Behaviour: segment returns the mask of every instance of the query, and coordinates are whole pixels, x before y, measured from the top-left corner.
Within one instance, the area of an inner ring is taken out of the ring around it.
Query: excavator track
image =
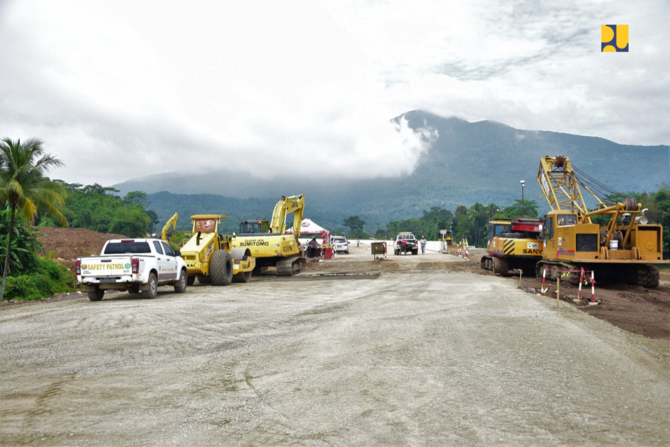
[[[493,260],[493,273],[500,276],[509,276],[509,265],[507,259],[496,257],[491,260]]]
[[[299,256],[291,256],[281,260],[276,263],[276,270],[278,276],[291,276],[299,272],[306,267],[306,258]]]

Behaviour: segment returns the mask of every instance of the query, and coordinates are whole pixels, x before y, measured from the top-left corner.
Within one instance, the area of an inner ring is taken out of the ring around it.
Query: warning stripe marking
[[[503,250],[505,254],[511,254],[514,250],[515,245],[515,241],[513,240],[506,240],[504,243],[504,248]]]

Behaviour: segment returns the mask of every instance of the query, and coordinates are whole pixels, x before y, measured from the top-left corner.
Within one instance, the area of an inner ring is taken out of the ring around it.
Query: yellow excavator
[[[231,247],[231,236],[218,234],[218,228],[221,221],[228,216],[212,214],[191,215],[193,226],[193,236],[180,250],[187,267],[187,284],[192,286],[197,276],[199,284],[227,285],[233,282],[249,282],[255,265],[255,260],[249,249]],[[167,222],[163,229],[161,236],[162,240],[169,242],[169,238],[174,234],[179,213],[175,213]]]
[[[547,156],[541,158],[537,179],[551,209],[543,223],[543,246],[542,259],[536,265],[536,276],[541,277],[545,268],[550,279],[567,276],[565,272],[583,269],[595,272],[595,280],[602,282],[624,282],[649,288],[657,287],[659,283],[659,270],[654,264],[670,264],[662,259],[663,235],[662,225],[648,224],[642,205],[632,198],[627,198],[599,182],[572,165],[570,158],[560,155],[556,157]],[[597,202],[597,209],[589,211],[580,188],[585,189]],[[579,283],[579,273],[571,273],[567,280],[573,283]],[[603,216],[603,226],[592,221],[597,216]],[[620,197],[620,201],[603,200],[599,197]]]
[[[275,206],[271,220],[246,220],[241,223],[239,233],[233,236],[232,244],[233,249],[248,249],[256,260],[256,269],[265,269],[275,266],[278,276],[291,276],[306,267],[306,262],[299,239],[305,204],[304,195],[288,196],[283,196]],[[293,234],[285,234],[287,216],[293,212]]]
[[[542,257],[542,249],[541,232],[542,224],[539,219],[525,218],[518,218],[513,221],[509,219],[494,219],[489,222],[487,253],[480,259],[480,268],[490,270],[497,275],[508,276],[510,270],[522,270],[525,275],[535,275],[536,264]]]

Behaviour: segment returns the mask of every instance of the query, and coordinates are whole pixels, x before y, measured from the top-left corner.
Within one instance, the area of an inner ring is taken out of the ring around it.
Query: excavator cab
[[[240,225],[239,235],[250,234],[255,234],[270,233],[270,228],[268,220],[244,220]]]
[[[498,220],[492,220],[489,222],[488,235],[488,244],[489,246],[494,237],[500,237],[502,234],[511,232],[511,220],[503,219]]]

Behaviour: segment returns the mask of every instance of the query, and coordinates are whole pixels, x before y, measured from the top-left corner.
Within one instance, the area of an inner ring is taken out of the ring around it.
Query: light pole
[[[520,180],[520,182],[522,190],[522,218],[524,217],[525,205],[524,196],[524,192],[525,180]]]

